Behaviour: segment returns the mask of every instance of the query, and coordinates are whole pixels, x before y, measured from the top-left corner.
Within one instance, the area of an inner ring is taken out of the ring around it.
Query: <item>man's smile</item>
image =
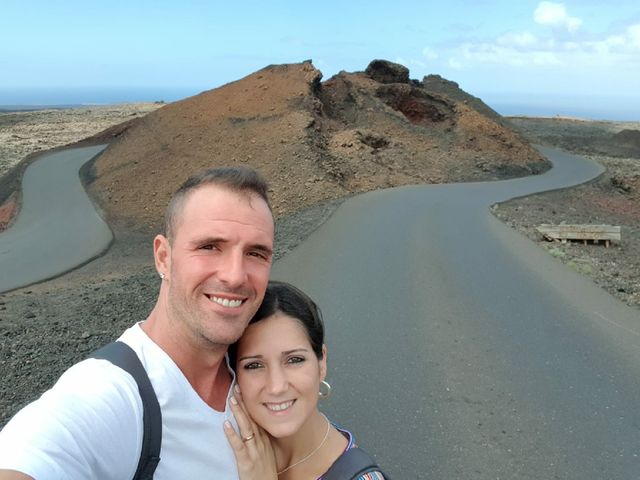
[[[206,295],[210,301],[226,308],[236,308],[242,305],[247,299],[237,298],[236,299],[230,298],[222,297],[214,295]]]

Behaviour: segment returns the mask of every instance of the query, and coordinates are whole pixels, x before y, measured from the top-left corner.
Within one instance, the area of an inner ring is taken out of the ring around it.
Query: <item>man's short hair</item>
[[[265,201],[271,211],[271,206],[268,197],[268,185],[265,179],[256,171],[247,167],[220,167],[203,171],[187,179],[172,196],[165,212],[165,235],[170,241],[174,237],[179,216],[186,198],[194,191],[204,185],[213,185],[222,187],[237,193],[255,194]]]

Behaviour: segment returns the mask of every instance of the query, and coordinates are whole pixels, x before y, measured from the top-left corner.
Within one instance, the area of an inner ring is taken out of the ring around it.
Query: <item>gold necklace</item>
[[[302,463],[307,460],[320,450],[320,449],[325,443],[328,438],[330,430],[331,425],[328,419],[323,415],[323,416],[327,422],[327,430],[321,443],[312,451],[307,455],[300,460],[288,466],[284,469],[277,472],[278,476],[296,466]]]

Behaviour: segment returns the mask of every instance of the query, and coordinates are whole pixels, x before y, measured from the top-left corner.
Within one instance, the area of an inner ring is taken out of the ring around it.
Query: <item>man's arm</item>
[[[66,372],[51,390],[47,391],[40,399],[28,405],[9,421],[0,434],[0,467],[5,478],[63,478],[82,480],[89,478],[114,479],[131,478],[136,469],[142,442],[142,405],[135,381],[129,374],[105,360],[91,359],[76,365]]]
[[[0,480],[35,480],[30,476],[25,474],[14,470],[0,470]]]

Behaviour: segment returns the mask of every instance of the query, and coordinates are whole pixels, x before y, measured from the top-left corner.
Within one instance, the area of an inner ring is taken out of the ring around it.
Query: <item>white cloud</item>
[[[448,66],[453,69],[458,70],[462,70],[463,68],[463,64],[456,59],[454,58],[450,58],[448,61]]]
[[[539,3],[534,12],[534,21],[543,25],[550,25],[554,26],[562,24],[564,20],[567,16],[566,9],[563,4],[560,4],[544,1]]]
[[[425,47],[422,52],[423,55],[426,59],[431,60],[435,60],[439,58],[438,54],[432,49],[429,47]]]
[[[565,27],[571,34],[578,30],[582,23],[582,19],[575,17],[570,17],[567,12],[565,5],[561,3],[557,3],[546,1],[544,1],[539,3],[534,12],[534,21],[539,24],[554,27]]]
[[[557,27],[570,29],[580,24],[580,20],[569,16],[563,4],[550,2],[540,2],[534,13],[534,20],[540,24],[553,26],[554,30],[538,36],[526,31],[518,32],[508,32],[487,41],[476,43],[463,43],[448,51],[449,67],[457,69],[471,68],[478,65],[501,65],[515,68],[536,67],[563,68],[567,71],[600,68],[619,68],[633,66],[640,67],[640,23],[633,24],[612,34],[586,37],[573,36],[569,39],[562,35],[557,35]]]
[[[615,35],[611,35],[603,39],[586,41],[581,44],[582,49],[586,52],[594,52],[602,56],[615,55],[619,56],[624,55],[635,57],[638,61],[640,58],[640,24],[630,25],[623,33]]]
[[[509,32],[497,38],[496,43],[503,46],[510,47],[508,46],[521,47],[529,47],[535,45],[539,40],[532,34],[528,32],[516,33],[518,32]]]
[[[457,51],[457,55],[453,59],[460,69],[463,65],[472,64],[498,64],[516,67],[520,67],[530,65],[558,65],[560,61],[555,53],[546,50],[536,49],[522,49],[515,46],[507,45],[503,45],[496,43],[487,43],[475,44],[467,43],[460,46]]]
[[[418,67],[422,68],[426,67],[426,65],[423,61],[411,58],[407,59],[403,57],[396,57],[394,61],[394,62],[402,65],[406,67]]]
[[[534,52],[531,59],[534,64],[539,66],[554,65],[560,65],[562,62],[554,52],[544,51],[540,51],[538,52]]]
[[[640,50],[640,24],[634,24],[627,28],[627,33],[629,40],[630,45],[634,48]]]
[[[582,24],[582,20],[576,17],[570,17],[566,19],[566,23],[565,25],[570,33],[573,33],[577,31]]]

